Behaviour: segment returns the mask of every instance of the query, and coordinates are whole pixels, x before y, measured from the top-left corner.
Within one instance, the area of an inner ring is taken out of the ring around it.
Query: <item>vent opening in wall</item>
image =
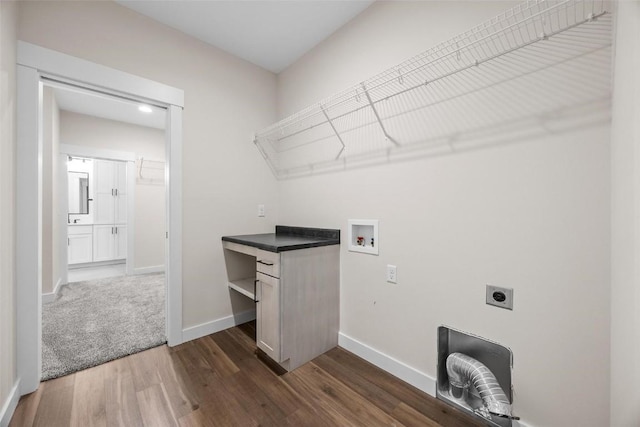
[[[438,330],[438,359],[436,396],[447,403],[484,420],[488,426],[499,427],[516,427],[520,425],[512,410],[513,397],[512,390],[512,353],[509,348],[483,338],[442,326]]]
[[[378,220],[348,220],[348,237],[349,251],[378,255],[379,253],[378,226]]]

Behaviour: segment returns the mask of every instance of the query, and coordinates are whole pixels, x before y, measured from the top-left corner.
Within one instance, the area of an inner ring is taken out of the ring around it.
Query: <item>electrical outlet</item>
[[[265,217],[265,205],[263,204],[259,204],[258,207],[258,217]]]
[[[486,285],[486,304],[487,304],[511,310],[513,310],[513,288],[506,288],[488,285]]]
[[[394,265],[387,265],[387,282],[393,283],[397,283],[397,267]]]

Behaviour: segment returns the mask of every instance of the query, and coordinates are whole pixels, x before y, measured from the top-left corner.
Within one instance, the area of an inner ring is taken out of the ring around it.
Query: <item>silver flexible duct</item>
[[[479,393],[483,403],[489,412],[495,415],[512,418],[511,405],[503,390],[500,386],[494,374],[483,364],[477,360],[461,353],[451,353],[447,358],[446,363],[446,367],[450,385],[462,389],[468,388],[471,383]]]

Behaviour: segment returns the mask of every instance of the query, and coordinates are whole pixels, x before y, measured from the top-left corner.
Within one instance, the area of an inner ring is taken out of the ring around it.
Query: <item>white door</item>
[[[94,160],[95,182],[95,189],[94,204],[95,208],[94,221],[95,224],[114,224],[115,202],[115,180],[116,170],[115,163],[111,161],[101,160]]]
[[[117,191],[117,195],[127,195],[127,187],[126,183],[127,175],[127,163],[118,161],[119,162],[115,162],[114,169],[114,187]]]
[[[123,224],[127,222],[127,162],[114,162],[114,193],[115,195],[114,224]]]
[[[114,202],[114,224],[122,224],[127,222],[127,194],[121,194],[118,190],[118,194],[113,198]]]
[[[93,244],[93,262],[105,261],[114,259],[115,249],[115,227],[112,225],[94,225]]]
[[[87,263],[93,261],[92,253],[93,247],[92,249],[93,236],[90,234],[77,234],[68,236],[68,264]]]
[[[258,347],[264,351],[268,356],[277,362],[281,362],[280,345],[280,302],[279,279],[259,273],[257,275],[258,280],[257,284],[258,300],[256,307],[257,326],[256,331]]]
[[[115,246],[114,244],[115,249],[114,258],[117,259],[123,259],[127,257],[127,225],[116,225],[115,228]]]

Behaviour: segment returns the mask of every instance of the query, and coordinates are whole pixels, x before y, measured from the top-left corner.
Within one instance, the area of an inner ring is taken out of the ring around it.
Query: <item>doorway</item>
[[[159,345],[166,342],[166,323],[164,266],[165,216],[165,136],[166,110],[45,80],[43,90],[43,164],[42,381],[61,376]]]
[[[181,197],[182,111],[184,94],[181,90],[156,82],[23,42],[18,42],[18,92],[17,107],[18,111],[17,186],[17,240],[16,249],[18,262],[16,270],[17,292],[17,365],[21,396],[38,389],[41,374],[42,262],[42,165],[40,161],[43,149],[42,132],[42,95],[45,82],[58,82],[80,88],[166,109],[166,139],[165,146],[167,170],[165,253],[167,304],[167,317],[166,334],[169,346],[182,343],[182,272]]]

